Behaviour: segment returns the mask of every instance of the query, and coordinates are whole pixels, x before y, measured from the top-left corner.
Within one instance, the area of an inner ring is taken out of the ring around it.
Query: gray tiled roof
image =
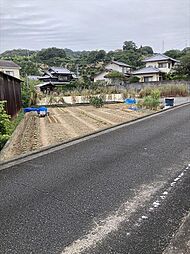
[[[140,69],[133,72],[132,73],[133,75],[142,74],[149,74],[154,73],[158,73],[161,71],[157,68],[153,67],[147,67]]]
[[[38,78],[38,79],[51,78],[51,76],[49,75],[45,75]]]
[[[48,70],[51,70],[56,73],[65,74],[72,74],[71,71],[68,70],[68,69],[61,67],[52,67]]]
[[[13,62],[14,61],[0,60],[0,67],[9,68],[20,68],[20,66]]]
[[[156,54],[152,56],[144,59],[143,62],[149,62],[160,61],[173,60],[171,61],[180,62],[178,60],[174,59],[163,54]]]
[[[122,62],[116,61],[113,60],[112,63],[115,63],[117,65],[127,67],[131,67],[131,66],[126,64]]]

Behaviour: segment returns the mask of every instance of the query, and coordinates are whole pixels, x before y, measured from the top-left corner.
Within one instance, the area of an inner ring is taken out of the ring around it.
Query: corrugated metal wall
[[[21,98],[21,81],[18,79],[8,75],[2,72],[0,72],[0,101],[6,101],[6,110],[8,114],[12,116],[16,115],[19,110],[20,110],[22,105]]]

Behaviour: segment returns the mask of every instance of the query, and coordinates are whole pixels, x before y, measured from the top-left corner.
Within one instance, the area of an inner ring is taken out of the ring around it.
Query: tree
[[[152,55],[154,53],[153,49],[149,46],[143,46],[139,48],[140,52],[144,55]]]
[[[177,65],[175,69],[175,75],[174,73],[175,77],[173,78],[181,79],[190,80],[190,51],[189,53],[182,57],[180,61],[180,64]]]
[[[66,54],[64,50],[63,49],[55,48],[57,47],[53,47],[51,48],[43,49],[39,51],[36,55],[37,59],[39,59],[41,61],[48,61],[49,59],[58,57],[61,58],[65,58],[66,56]]]
[[[171,49],[173,50],[169,50],[165,52],[165,56],[166,54],[167,56],[175,59],[179,59],[183,54],[180,50]]]
[[[102,61],[104,61],[106,54],[107,53],[103,50],[98,50],[100,51],[92,51],[88,54],[87,61],[89,64],[96,63]]]
[[[125,78],[126,78],[124,74],[117,71],[112,71],[106,75],[104,76],[107,78],[121,80],[125,80]]]
[[[187,47],[182,50],[182,54],[184,55],[188,53],[190,53],[190,47]]]
[[[135,51],[137,50],[137,48],[136,44],[132,41],[125,41],[123,45],[123,50],[126,51],[130,50]]]
[[[7,57],[22,56],[30,56],[37,52],[38,51],[34,51],[25,49],[15,49],[11,50],[8,50],[2,53],[1,56],[2,57]]]
[[[21,68],[20,73],[22,77],[25,77],[27,75],[38,75],[36,76],[40,75],[39,68],[38,70],[38,65],[33,62],[29,60],[21,60],[17,61],[17,60],[14,62],[18,63]]]
[[[136,76],[133,76],[129,78],[129,83],[138,83],[140,79],[140,78]]]

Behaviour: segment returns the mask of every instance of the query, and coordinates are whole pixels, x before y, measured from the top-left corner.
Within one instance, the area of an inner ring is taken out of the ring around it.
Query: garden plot
[[[92,106],[83,106],[65,107],[61,107],[49,108],[49,116],[42,118],[40,118],[36,115],[34,113],[25,115],[25,119],[22,121],[25,121],[24,130],[16,129],[17,135],[14,135],[9,144],[4,150],[1,157],[1,160],[10,159],[18,155],[22,154],[39,149],[45,147],[63,142],[86,135],[115,125],[135,119],[150,113],[150,111],[139,111],[137,112],[128,110],[127,105],[120,103],[115,104],[108,104],[100,108],[96,108]]]

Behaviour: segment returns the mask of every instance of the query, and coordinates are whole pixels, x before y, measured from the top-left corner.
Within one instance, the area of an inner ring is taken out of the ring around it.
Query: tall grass
[[[166,85],[155,88],[153,87],[146,87],[140,91],[139,96],[141,98],[151,95],[152,91],[159,90],[160,92],[160,96],[162,97],[166,97],[170,96],[175,97],[180,96],[184,97],[189,95],[188,87],[185,85]]]
[[[173,97],[180,96],[184,97],[189,95],[188,87],[185,85],[166,85],[161,87],[160,88],[160,92],[162,97],[173,96]]]

